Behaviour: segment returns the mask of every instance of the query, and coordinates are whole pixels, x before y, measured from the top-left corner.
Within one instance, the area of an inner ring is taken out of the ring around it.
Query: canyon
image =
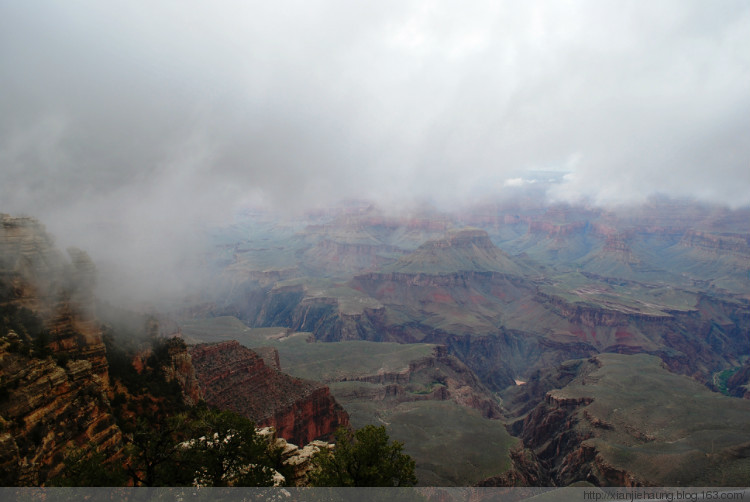
[[[117,426],[123,400],[137,402],[131,383],[147,377],[166,382],[155,387],[187,406],[206,404],[240,413],[295,445],[330,439],[337,428],[382,424],[416,461],[420,484],[503,486],[533,485],[562,486],[583,482],[599,486],[631,486],[740,483],[750,457],[747,426],[750,341],[750,233],[748,212],[661,199],[625,212],[567,205],[507,204],[446,213],[425,210],[412,216],[395,216],[368,204],[343,205],[280,224],[272,214],[248,212],[232,225],[212,231],[216,243],[202,261],[214,271],[199,294],[184,300],[170,312],[129,314],[147,335],[131,335],[96,298],[96,267],[84,251],[59,252],[41,224],[32,219],[2,215],[0,281],[4,322],[1,342],[0,457],[8,484],[40,485],[59,474],[70,449],[92,443],[115,459],[122,454],[131,434]],[[168,408],[166,394],[127,408],[126,416]]]
[[[0,459],[3,486],[40,486],[58,477],[75,449],[89,446],[115,463],[123,457],[129,440],[118,425],[112,399],[129,394],[121,382],[111,377],[101,322],[97,317],[93,289],[96,273],[93,264],[84,252],[71,248],[68,259],[55,248],[44,228],[36,220],[2,215],[0,241],[0,284],[3,328],[0,337]],[[260,351],[270,364],[259,354],[233,343],[188,347],[178,338],[163,338],[166,350],[162,366],[155,370],[168,382],[176,382],[185,404],[194,405],[203,400],[216,407],[235,411],[255,421],[259,427],[273,427],[274,436],[302,446],[316,440],[330,438],[338,427],[348,425],[348,416],[323,384],[292,378],[278,370],[278,353]],[[131,371],[144,372],[152,360],[154,350],[142,344],[130,357]],[[160,331],[158,323],[152,320],[147,323],[149,330]],[[146,402],[159,402],[159,397],[145,394]]]
[[[527,453],[514,457],[514,468],[500,482],[525,479],[530,464],[557,487],[584,481],[599,486],[682,486],[686,484],[704,486],[744,484],[750,462],[750,426],[746,418],[750,410],[750,401],[714,393],[690,378],[670,373],[657,357],[644,355],[601,354],[588,359],[571,361],[562,366],[535,375],[527,388],[519,388],[508,394],[508,405],[515,420],[510,426],[521,438]],[[542,401],[530,410],[525,408],[525,391],[543,395]]]
[[[507,400],[521,399],[526,413],[545,402],[548,386],[542,394],[534,377],[572,361],[618,355],[624,358],[650,356],[664,366],[664,379],[673,374],[697,383],[707,392],[747,397],[747,359],[750,352],[750,261],[747,254],[749,212],[657,198],[642,206],[616,211],[592,207],[501,204],[434,216],[439,225],[422,225],[423,220],[387,216],[375,206],[357,205],[310,216],[311,224],[298,233],[302,240],[284,242],[278,251],[285,256],[285,269],[298,272],[272,284],[248,283],[215,297],[216,313],[236,317],[253,332],[276,329],[303,333],[312,354],[315,346],[366,343],[438,346],[468,369],[500,408],[509,431],[521,442],[507,445],[497,455],[514,465],[505,474],[472,481],[487,484],[564,484],[578,481],[542,457],[533,437],[523,433]],[[395,434],[409,419],[393,412],[395,400],[407,398],[395,375],[390,385],[363,370],[358,377],[330,382],[332,392],[352,409],[355,424],[365,415],[389,423]],[[612,460],[586,450],[569,451],[570,457],[599,458],[599,468],[588,480],[597,485],[652,483],[626,466],[619,475],[610,466]],[[573,419],[553,419],[569,404],[552,403],[538,409],[526,429],[532,431],[549,422],[562,431],[573,427]],[[255,267],[252,252],[242,255],[242,267]],[[273,269],[266,254],[257,256],[266,271]],[[372,388],[354,385],[356,380],[381,384]],[[358,400],[364,396],[378,404],[365,406]],[[252,247],[252,232],[247,232],[245,249]],[[244,223],[249,230],[253,225],[251,216]],[[576,435],[571,444],[585,441]],[[341,269],[323,264],[345,264]],[[248,338],[242,343],[262,343]],[[641,424],[628,425],[635,431]]]

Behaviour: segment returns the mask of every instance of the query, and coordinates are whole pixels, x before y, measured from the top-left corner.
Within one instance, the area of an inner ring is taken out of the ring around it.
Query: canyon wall
[[[267,365],[259,355],[235,341],[212,344],[199,344],[189,349],[196,375],[208,404],[237,412],[255,421],[257,426],[270,426],[275,428],[278,436],[297,444],[305,444],[316,439],[330,439],[338,426],[347,426],[349,422],[347,414],[331,395],[328,387],[318,383],[291,377]]]
[[[486,418],[495,419],[502,417],[502,411],[497,398],[464,363],[449,353],[446,347],[436,346],[431,355],[410,361],[406,367],[399,371],[379,371],[374,374],[366,374],[337,380],[342,382],[353,381],[377,384],[377,386],[353,389],[344,394],[337,394],[348,398],[367,398],[377,401],[389,399],[398,402],[429,400],[443,401],[450,400],[461,406],[477,410]]]
[[[526,477],[529,472],[541,472],[554,485],[563,486],[582,481],[601,486],[732,486],[746,479],[746,466],[750,458],[750,424],[747,420],[750,404],[747,400],[732,398],[710,391],[689,377],[670,373],[656,357],[645,355],[601,354],[588,359],[568,362],[557,368],[538,373],[524,388],[516,390],[506,401],[511,415],[518,417],[510,429],[522,439],[526,454],[516,454],[512,472],[489,481],[488,484],[511,484]],[[544,400],[529,410],[524,403],[535,401],[542,392]]]
[[[0,215],[0,306],[2,313],[0,332],[0,460],[3,485],[37,486],[43,484],[60,472],[69,450],[92,444],[109,457],[116,457],[123,450],[122,435],[112,415],[107,395],[110,390],[105,348],[94,310],[93,291],[95,272],[92,262],[84,252],[70,249],[68,259],[54,247],[43,226],[32,219]]]

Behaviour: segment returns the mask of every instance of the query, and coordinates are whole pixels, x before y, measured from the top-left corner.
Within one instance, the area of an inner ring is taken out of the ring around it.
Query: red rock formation
[[[278,435],[296,444],[305,444],[314,439],[329,439],[339,426],[348,426],[349,416],[330,394],[328,387],[310,381],[294,378],[266,365],[258,354],[234,341],[211,344],[201,344],[191,348],[190,353],[195,370],[207,403],[222,409],[230,409],[255,421],[258,426],[273,426]]]
[[[742,234],[722,234],[720,235],[692,230],[688,230],[680,241],[680,245],[687,247],[715,251],[729,252],[740,255],[750,256],[750,236]]]
[[[44,484],[48,479],[61,471],[68,448],[92,443],[109,456],[117,455],[122,448],[122,435],[111,414],[106,395],[109,390],[108,367],[100,330],[93,312],[93,288],[95,270],[88,256],[81,251],[69,250],[70,263],[53,246],[42,225],[30,218],[15,218],[0,214],[0,284],[3,294],[0,303],[5,309],[28,309],[41,323],[50,336],[47,352],[18,350],[19,345],[40,341],[44,333],[27,333],[22,336],[11,330],[0,330],[0,432],[0,465],[2,469],[2,484],[28,486]]]
[[[84,359],[68,361],[65,367],[60,367],[51,358],[39,359],[8,353],[4,347],[0,347],[0,373],[8,394],[0,403],[0,420],[5,430],[0,436],[0,442],[3,446],[0,455],[0,464],[3,468],[2,482],[6,485],[35,486],[42,484],[61,470],[67,449],[93,443],[102,451],[114,456],[122,447],[122,436],[110,412],[105,393],[106,387],[93,370],[90,362]]]
[[[192,363],[192,359],[184,344],[179,338],[180,343],[170,343],[168,349],[169,363],[163,366],[162,369],[166,381],[177,381],[182,390],[184,402],[189,405],[196,405],[204,396],[195,373],[195,369]]]
[[[253,349],[263,360],[266,365],[276,370],[281,371],[281,367],[279,354],[278,350],[274,347],[269,346],[267,347],[257,347]]]

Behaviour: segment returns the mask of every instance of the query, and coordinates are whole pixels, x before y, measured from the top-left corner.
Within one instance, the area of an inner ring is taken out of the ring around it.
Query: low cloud
[[[746,140],[750,125],[750,5],[742,0],[713,3],[678,0],[653,4],[625,2],[472,2],[470,6],[416,0],[365,4],[333,1],[237,2],[4,2],[0,8],[0,211],[37,215],[64,242],[89,249],[97,261],[136,257],[134,268],[161,269],[198,244],[197,227],[227,220],[240,205],[256,201],[288,212],[332,203],[341,198],[364,197],[396,203],[424,200],[449,206],[481,196],[501,196],[532,171],[551,169],[568,174],[548,187],[552,200],[588,200],[603,204],[642,200],[655,192],[738,206],[750,204],[750,144]]]

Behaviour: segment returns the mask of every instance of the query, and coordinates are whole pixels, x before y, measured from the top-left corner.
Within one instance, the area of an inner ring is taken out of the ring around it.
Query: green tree
[[[129,441],[127,452],[129,457],[126,468],[135,486],[189,486],[196,483],[202,486],[272,486],[275,471],[281,470],[281,454],[266,438],[258,434],[252,421],[236,413],[198,406],[185,412],[159,421],[154,416],[152,421],[139,417],[132,433],[127,434]]]
[[[190,424],[190,440],[183,442],[179,447],[181,451],[178,460],[184,467],[191,468],[196,482],[203,486],[273,486],[274,456],[268,441],[257,433],[253,422],[246,418],[233,412],[204,409],[198,412],[198,417]]]
[[[123,486],[127,478],[125,471],[115,462],[108,462],[106,455],[90,443],[87,448],[72,449],[67,452],[62,471],[55,477],[47,481],[46,486],[75,487],[83,486],[98,487],[104,487]]]
[[[179,452],[180,434],[187,426],[183,414],[166,419],[162,424],[152,416],[150,421],[145,417],[139,417],[136,422],[134,431],[129,436],[129,443],[126,448],[129,459],[126,469],[133,482],[134,486],[176,486],[190,483],[187,474],[180,472],[179,466],[177,462]]]
[[[413,486],[418,482],[414,473],[415,463],[410,456],[402,452],[403,444],[397,441],[390,442],[384,426],[367,425],[353,433],[345,428],[339,428],[336,433],[336,445],[333,451],[321,451],[313,457],[313,469],[308,477],[313,486],[375,487],[379,486],[396,487]]]

